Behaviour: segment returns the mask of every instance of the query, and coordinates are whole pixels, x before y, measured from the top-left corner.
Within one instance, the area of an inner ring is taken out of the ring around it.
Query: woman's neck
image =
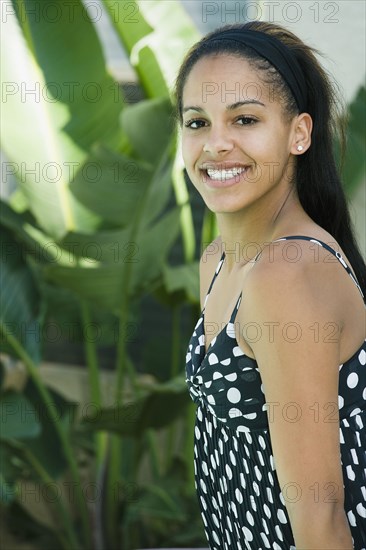
[[[309,224],[310,219],[303,209],[295,193],[289,193],[279,205],[270,205],[269,209],[264,206],[248,209],[244,211],[229,213],[216,213],[218,227],[221,240],[221,247],[225,254],[226,269],[230,272],[254,259],[266,244],[283,236],[300,231],[302,226]]]

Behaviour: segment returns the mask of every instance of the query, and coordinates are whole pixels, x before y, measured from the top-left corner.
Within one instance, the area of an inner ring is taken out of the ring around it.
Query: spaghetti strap
[[[301,236],[295,235],[297,236],[289,236],[283,237],[272,242],[277,242],[285,240],[306,240],[326,249],[338,260],[347,272],[357,287],[365,303],[365,297],[357,279],[353,272],[340,253],[335,250],[327,244],[320,240],[307,236]]]
[[[208,297],[211,291],[212,287],[221,268],[224,260],[225,254],[225,252],[223,252],[221,256],[220,260],[216,268],[214,275],[212,279],[205,297],[203,310],[205,308]]]

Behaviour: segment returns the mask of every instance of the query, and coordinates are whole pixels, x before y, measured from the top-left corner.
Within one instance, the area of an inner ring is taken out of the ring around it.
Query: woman
[[[190,395],[197,404],[194,453],[197,491],[207,539],[212,550],[253,549],[366,549],[366,402],[365,265],[356,246],[332,150],[335,99],[330,82],[311,49],[290,32],[274,24],[255,22],[221,28],[203,38],[188,54],[180,70],[176,89],[178,112],[182,128],[182,148],[187,173],[209,209],[215,212],[220,236],[204,250],[200,264],[202,312],[189,343],[186,368]]]

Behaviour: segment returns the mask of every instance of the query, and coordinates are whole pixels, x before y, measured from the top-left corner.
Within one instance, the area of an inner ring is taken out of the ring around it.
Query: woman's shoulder
[[[262,297],[268,294],[273,296],[282,295],[290,297],[294,293],[301,292],[304,301],[315,299],[320,304],[325,302],[329,304],[340,302],[334,298],[349,291],[352,295],[354,291],[354,283],[346,273],[345,267],[349,265],[347,257],[337,241],[327,231],[316,229],[310,231],[287,234],[265,245],[255,262],[246,279],[245,286],[250,288],[250,295]]]

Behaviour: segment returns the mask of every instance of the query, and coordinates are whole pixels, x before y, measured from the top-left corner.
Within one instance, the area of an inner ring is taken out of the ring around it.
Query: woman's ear
[[[302,113],[296,117],[293,136],[293,141],[290,152],[295,155],[299,155],[304,153],[311,145],[311,135],[313,124],[311,116],[307,113]]]

